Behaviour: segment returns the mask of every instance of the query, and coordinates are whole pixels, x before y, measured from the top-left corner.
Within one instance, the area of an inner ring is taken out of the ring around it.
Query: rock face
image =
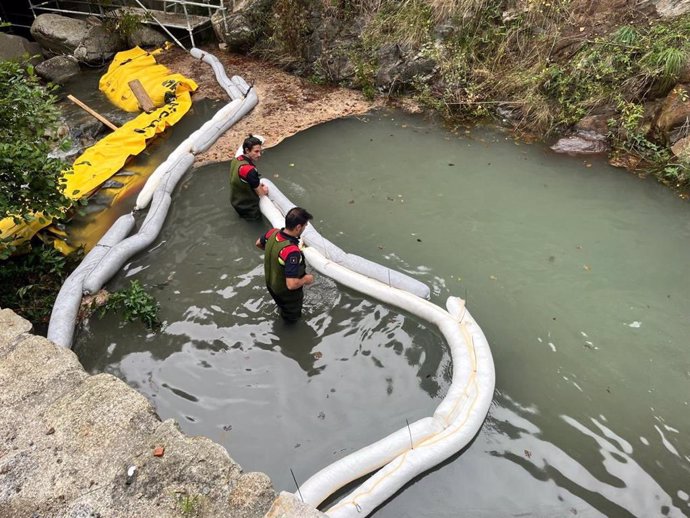
[[[226,44],[228,49],[233,52],[244,52],[248,50],[256,43],[266,27],[269,12],[272,5],[272,0],[246,0],[237,3],[233,12],[223,17],[221,11],[216,11],[212,18],[212,25],[218,40]]]
[[[609,147],[606,141],[606,137],[594,132],[584,131],[578,131],[572,135],[561,138],[550,148],[557,153],[565,153],[575,155],[585,155],[602,153],[608,151]]]
[[[63,84],[69,79],[80,73],[80,67],[78,61],[74,58],[66,56],[55,56],[36,66],[36,73],[41,77],[51,82],[59,84]]]
[[[186,516],[209,517],[261,518],[267,512],[275,498],[269,477],[261,473],[244,473],[221,446],[204,437],[188,437],[181,433],[172,419],[161,423],[147,399],[120,380],[108,374],[87,375],[72,351],[57,346],[44,338],[29,334],[30,324],[8,310],[0,310],[0,488],[0,516],[12,518],[97,516],[106,517],[154,516],[160,518]],[[284,514],[295,518],[305,514]]]
[[[672,90],[662,102],[655,120],[654,124],[659,133],[669,142],[672,143],[681,138],[687,135],[687,129],[690,125],[690,86],[679,84]],[[678,130],[686,128],[685,134]]]
[[[659,15],[666,18],[670,18],[677,17],[690,12],[690,0],[657,0],[652,2],[654,5]]]
[[[34,56],[38,56],[31,60],[35,65],[43,59],[40,46],[36,43],[30,41],[23,37],[4,33],[0,33],[0,60],[20,60]]]
[[[101,25],[93,25],[89,29],[85,36],[74,51],[73,55],[81,62],[92,65],[100,66],[104,64],[109,60],[120,50],[124,49],[125,45],[119,36],[109,31]]]
[[[303,503],[291,493],[281,492],[266,515],[265,518],[286,518],[292,516],[298,516],[301,518],[315,518],[324,517],[324,515],[307,505]]]
[[[41,47],[50,53],[58,55],[73,55],[81,62],[91,65],[101,65],[114,56],[117,51],[124,49],[125,43],[115,34],[106,30],[102,25],[89,23],[85,21],[54,14],[42,14],[37,17],[31,27],[31,34]]]
[[[127,38],[128,47],[132,48],[138,46],[143,48],[156,47],[162,47],[166,41],[166,37],[156,30],[145,25],[142,25],[130,34]]]

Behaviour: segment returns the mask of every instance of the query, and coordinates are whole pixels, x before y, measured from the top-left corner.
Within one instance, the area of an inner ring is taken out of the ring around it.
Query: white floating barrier
[[[127,236],[134,227],[135,221],[131,213],[118,218],[90,252],[84,257],[79,265],[64,282],[59,292],[52,309],[47,336],[48,339],[63,347],[70,348],[72,343],[75,325],[82,297],[83,280],[88,275],[98,266],[103,257],[107,254],[109,250]]]
[[[194,162],[194,153],[204,152],[226,131],[258,103],[257,92],[238,76],[228,79],[219,61],[213,56],[198,49],[192,49],[191,53],[196,57],[203,55],[204,61],[212,65],[217,79],[234,100],[217,112],[214,117],[184,140],[151,175],[137,198],[136,209],[143,209],[153,202],[139,232],[125,239],[134,226],[133,214],[122,216],[116,222],[64,283],[53,307],[47,337],[63,347],[71,348],[79,306],[83,293],[96,293],[122,266],[131,256],[149,246],[159,234],[171,203],[171,195],[178,182]]]
[[[304,243],[318,250],[324,257],[349,269],[358,272],[367,277],[373,278],[387,285],[401,289],[426,299],[430,297],[429,287],[423,283],[407,275],[356,255],[347,253],[337,246],[320,235],[313,224],[310,224],[303,233],[302,238]],[[268,188],[268,197],[275,205],[283,216],[295,205],[268,179],[261,180]]]
[[[417,295],[352,270],[328,257],[305,239],[304,256],[312,268],[344,285],[411,313],[437,326],[448,342],[453,363],[452,383],[445,397],[432,416],[403,427],[373,444],[365,447],[322,469],[299,487],[299,494],[308,503],[315,507],[347,484],[377,470],[367,481],[326,512],[330,518],[361,518],[369,514],[413,478],[456,453],[469,443],[481,427],[491,404],[495,382],[495,372],[489,346],[481,330],[464,306],[464,302],[455,297],[449,297],[447,304],[449,312]],[[272,183],[265,181],[269,186],[269,195],[260,199],[261,211],[278,229],[284,225],[284,214],[292,205]],[[311,224],[303,234],[306,239]]]

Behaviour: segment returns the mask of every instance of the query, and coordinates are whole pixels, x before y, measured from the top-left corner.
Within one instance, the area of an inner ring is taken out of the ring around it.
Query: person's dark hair
[[[285,228],[290,230],[294,229],[298,225],[305,225],[308,221],[313,219],[313,216],[306,210],[300,207],[294,207],[285,215]]]
[[[244,140],[243,145],[243,152],[247,152],[251,151],[252,148],[257,145],[262,145],[262,141],[258,138],[251,135],[250,135]]]

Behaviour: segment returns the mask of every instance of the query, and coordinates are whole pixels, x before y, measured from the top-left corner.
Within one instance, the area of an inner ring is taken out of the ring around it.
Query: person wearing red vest
[[[301,316],[303,297],[303,287],[314,282],[313,275],[306,273],[305,257],[299,247],[299,238],[313,216],[303,208],[293,207],[285,216],[285,227],[281,229],[273,228],[257,239],[256,246],[265,251],[264,262],[264,269],[267,288],[280,310],[281,317],[288,322],[296,322]]]
[[[261,215],[258,199],[268,193],[268,188],[260,182],[260,175],[254,163],[262,156],[262,141],[258,138],[251,135],[243,141],[243,154],[231,160],[230,173],[230,189],[231,205],[243,219],[253,220],[260,219]]]

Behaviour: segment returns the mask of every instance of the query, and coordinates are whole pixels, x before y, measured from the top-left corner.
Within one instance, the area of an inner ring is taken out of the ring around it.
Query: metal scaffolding
[[[192,46],[195,46],[194,37],[194,31],[201,29],[211,24],[211,18],[215,11],[221,11],[223,23],[226,23],[226,9],[223,0],[155,0],[146,2],[151,6],[160,7],[159,9],[147,7],[137,0],[99,0],[95,1],[77,0],[46,0],[39,2],[28,0],[30,8],[34,18],[44,12],[100,17],[115,16],[125,11],[141,17],[141,23],[159,25],[171,36],[175,39],[167,29],[182,29],[188,32]]]

